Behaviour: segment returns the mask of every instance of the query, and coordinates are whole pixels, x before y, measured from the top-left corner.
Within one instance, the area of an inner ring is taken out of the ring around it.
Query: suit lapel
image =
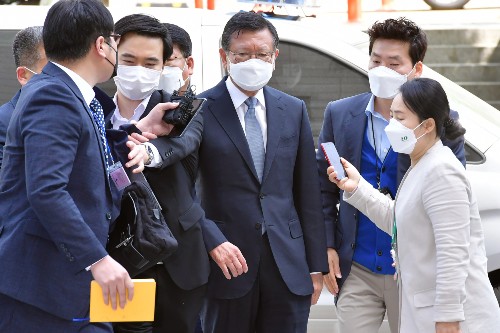
[[[218,84],[214,90],[213,101],[207,108],[212,113],[214,117],[224,130],[229,138],[233,143],[256,179],[258,178],[251,155],[248,144],[235,109],[231,98],[225,84],[225,79]]]
[[[271,90],[264,86],[264,94],[266,107],[267,129],[267,139],[265,160],[262,184],[264,182],[269,172],[277,151],[283,127],[285,122],[285,118],[283,112],[285,108],[279,97],[274,94]]]
[[[343,133],[345,141],[345,146],[347,147],[346,152],[350,152],[351,156],[342,156],[350,161],[358,169],[360,168],[361,160],[361,154],[363,139],[365,134],[365,130],[367,119],[365,111],[371,96],[371,94],[367,94],[356,103],[351,105],[351,107],[346,111],[350,113],[350,117],[346,117],[343,127],[345,130]]]

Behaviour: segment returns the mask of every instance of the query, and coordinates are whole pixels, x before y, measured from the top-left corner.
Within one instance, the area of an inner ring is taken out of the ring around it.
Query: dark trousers
[[[135,278],[153,278],[157,282],[156,291],[155,318],[154,322],[130,322],[118,323],[114,325],[114,333],[194,333],[199,318],[199,314],[206,291],[206,285],[201,286],[191,290],[183,290],[176,285],[163,265],[159,264],[139,275]]]
[[[20,302],[0,293],[0,332],[3,333],[112,333],[112,328],[110,323],[91,323],[87,320],[74,322],[69,320],[60,318],[28,304]]]
[[[273,257],[267,235],[263,235],[263,248],[258,275],[254,285],[248,294],[240,298],[234,299],[226,299],[206,298],[201,314],[203,333],[306,333],[311,301],[311,295],[301,296],[291,293],[283,280]]]

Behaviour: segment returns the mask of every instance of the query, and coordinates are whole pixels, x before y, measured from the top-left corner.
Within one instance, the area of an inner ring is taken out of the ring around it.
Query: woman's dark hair
[[[404,83],[400,88],[403,101],[408,108],[418,116],[420,121],[423,121],[430,118],[434,119],[436,126],[436,132],[440,136],[452,140],[464,134],[466,130],[461,126],[459,122],[450,117],[450,108],[446,93],[439,82],[435,80],[427,78],[417,78]]]
[[[276,29],[273,24],[267,20],[260,14],[253,12],[239,12],[232,16],[229,20],[225,25],[221,39],[221,46],[224,51],[229,51],[230,44],[233,33],[237,32],[246,31],[260,31],[266,29],[268,29],[272,35],[273,39],[273,45],[274,49],[278,49],[279,39]]]
[[[43,32],[43,41],[47,58],[51,60],[61,61],[76,60],[84,57],[89,51],[92,45],[99,36],[107,37],[108,39],[114,28],[114,23],[111,14],[101,1],[97,0],[60,0],[53,5],[49,10],[44,23]]]
[[[419,61],[423,61],[427,48],[427,38],[425,33],[413,22],[403,17],[396,19],[390,19],[380,22],[376,22],[368,29],[369,41],[369,54],[371,55],[374,42],[378,39],[388,39],[401,41],[409,44],[409,55],[412,60],[412,64],[414,65]]]
[[[121,36],[121,40],[125,40],[128,33],[133,33],[150,38],[158,38],[162,40],[163,46],[163,63],[172,55],[172,41],[167,28],[157,19],[151,16],[143,14],[132,14],[124,17],[115,23],[115,33],[120,34]]]

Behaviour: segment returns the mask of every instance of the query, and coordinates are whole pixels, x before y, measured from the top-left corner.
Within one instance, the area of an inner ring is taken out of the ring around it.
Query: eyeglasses
[[[119,34],[110,34],[106,36],[109,37],[113,38],[115,42],[119,42],[118,41],[121,37],[121,35]]]
[[[274,50],[273,52],[261,52],[255,53],[237,52],[229,51],[234,57],[235,61],[239,62],[243,62],[248,60],[252,58],[253,56],[256,58],[266,62],[270,62],[271,61],[274,54]]]

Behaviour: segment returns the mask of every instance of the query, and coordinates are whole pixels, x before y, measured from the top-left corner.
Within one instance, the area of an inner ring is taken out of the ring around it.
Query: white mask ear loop
[[[423,121],[418,125],[418,126],[413,129],[413,131],[414,131],[422,125],[427,119]],[[420,138],[429,133],[430,132],[426,132],[420,136],[416,138],[416,140],[420,139]]]

